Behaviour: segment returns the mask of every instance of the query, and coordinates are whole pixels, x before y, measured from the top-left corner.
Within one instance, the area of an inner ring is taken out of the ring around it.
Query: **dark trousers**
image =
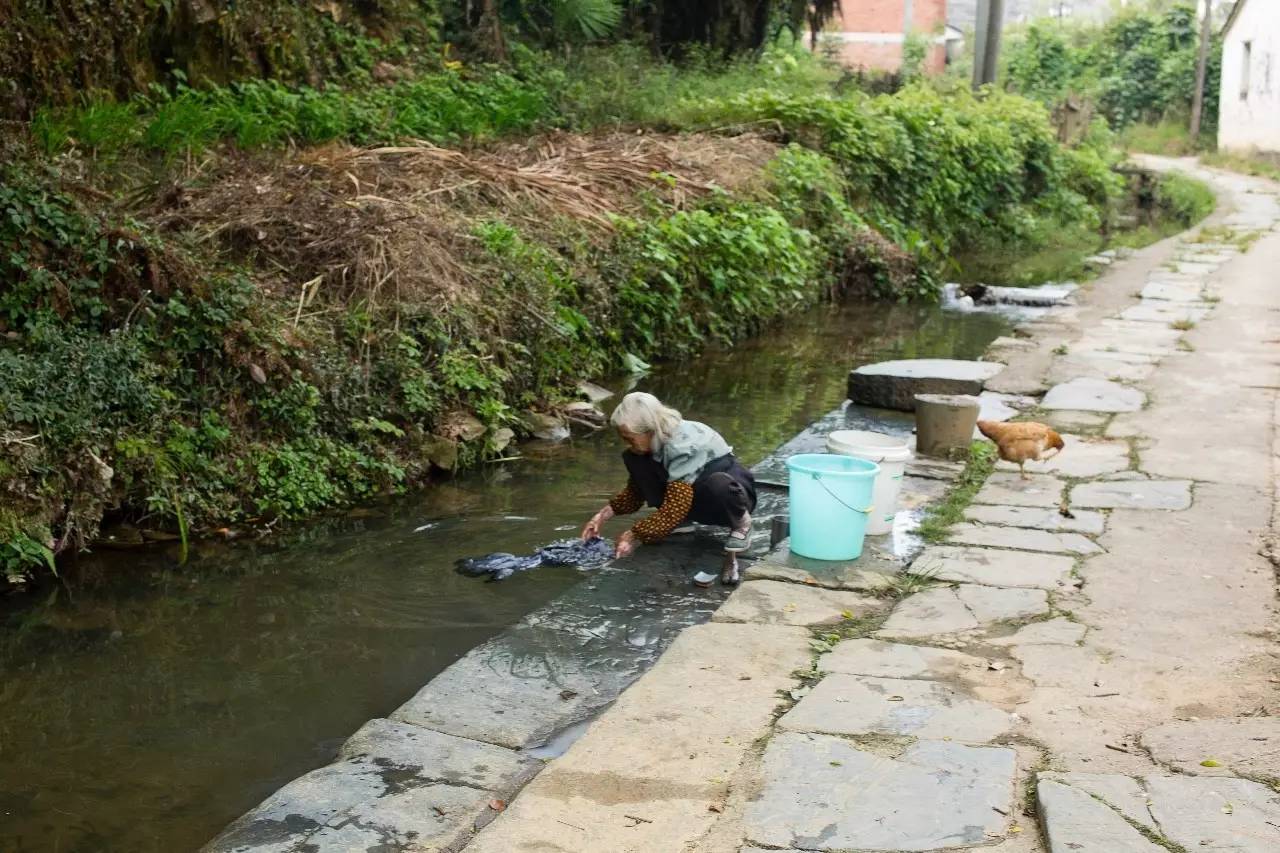
[[[694,494],[692,508],[684,521],[734,528],[746,513],[755,509],[757,498],[753,475],[730,453],[709,463],[693,484]],[[625,451],[622,455],[632,485],[641,495],[649,506],[658,507],[662,503],[669,478],[666,469],[652,456]]]

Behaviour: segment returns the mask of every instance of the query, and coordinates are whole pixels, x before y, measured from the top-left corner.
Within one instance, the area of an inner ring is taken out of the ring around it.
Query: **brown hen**
[[[983,435],[995,442],[1001,459],[1018,464],[1022,478],[1027,479],[1024,465],[1028,461],[1043,461],[1054,456],[1063,449],[1064,443],[1060,435],[1050,427],[1044,424],[1033,422],[1007,423],[984,420],[979,420],[976,425]]]

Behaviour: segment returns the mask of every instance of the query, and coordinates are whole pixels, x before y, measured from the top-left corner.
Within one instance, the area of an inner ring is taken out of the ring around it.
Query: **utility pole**
[[[1004,7],[1004,0],[978,0],[975,34],[974,72],[972,85],[975,90],[983,85],[995,82],[997,72]]]
[[[1212,37],[1212,0],[1204,0],[1204,9],[1200,37],[1195,86],[1193,97],[1190,125],[1190,137],[1192,145],[1196,144],[1200,133],[1203,111],[1205,82],[1209,47]]]

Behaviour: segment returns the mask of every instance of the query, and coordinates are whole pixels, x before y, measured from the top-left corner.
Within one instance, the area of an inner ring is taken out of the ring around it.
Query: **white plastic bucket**
[[[897,508],[897,503],[905,471],[906,462],[911,458],[911,451],[905,439],[877,432],[854,430],[833,431],[828,437],[827,448],[829,453],[850,456],[875,463],[880,466],[880,472],[875,481],[872,500],[873,510],[869,517],[866,531],[867,535],[882,535],[892,531]]]

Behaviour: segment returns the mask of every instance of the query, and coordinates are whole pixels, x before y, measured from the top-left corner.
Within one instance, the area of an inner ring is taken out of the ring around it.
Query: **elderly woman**
[[[753,476],[733,456],[732,449],[719,434],[705,424],[684,419],[679,411],[666,406],[650,393],[637,392],[626,395],[610,417],[627,449],[621,454],[629,476],[626,487],[591,518],[582,531],[584,540],[600,535],[601,526],[615,515],[636,513],[645,503],[658,509],[632,526],[617,540],[616,557],[626,557],[640,545],[657,542],[671,533],[690,531],[692,522],[729,528],[720,580],[727,585],[736,585],[740,578],[737,554],[748,547],[752,512],[757,504]],[[709,586],[716,575],[700,572],[693,581],[700,586]]]

